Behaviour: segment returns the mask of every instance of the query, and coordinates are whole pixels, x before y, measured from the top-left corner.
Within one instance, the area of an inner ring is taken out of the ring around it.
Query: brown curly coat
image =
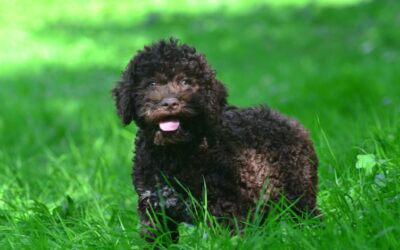
[[[204,55],[197,53],[195,49],[174,39],[160,41],[139,51],[129,63],[113,92],[118,113],[125,125],[134,121],[138,127],[133,173],[133,182],[139,198],[138,208],[142,225],[148,229],[155,226],[149,215],[150,211],[161,212],[169,218],[167,225],[175,242],[178,238],[177,222],[191,222],[193,218],[188,211],[188,190],[197,200],[202,201],[205,186],[209,211],[218,218],[236,218],[243,221],[252,210],[260,198],[268,205],[277,201],[283,196],[295,204],[296,211],[312,214],[316,212],[317,175],[318,160],[307,131],[296,121],[266,107],[246,108],[237,108],[226,103],[227,91],[223,84],[215,78],[215,73],[206,60]],[[144,230],[145,237],[150,240],[158,231]],[[172,131],[164,131],[161,124],[167,124]],[[266,192],[259,197],[264,184]]]

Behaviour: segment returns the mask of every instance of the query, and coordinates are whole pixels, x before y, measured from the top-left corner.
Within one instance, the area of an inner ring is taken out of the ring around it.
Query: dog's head
[[[208,126],[217,121],[222,109],[226,104],[227,91],[220,81],[215,78],[215,73],[206,60],[204,55],[197,53],[195,49],[185,44],[181,44],[175,39],[161,41],[146,47],[132,58],[122,75],[121,79],[113,90],[118,113],[125,125],[129,124],[132,120],[158,145],[187,142],[199,137],[206,132]]]

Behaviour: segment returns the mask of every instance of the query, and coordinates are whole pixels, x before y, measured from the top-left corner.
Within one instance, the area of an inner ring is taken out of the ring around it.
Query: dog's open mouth
[[[186,116],[183,116],[181,112],[180,114],[170,114],[159,116],[157,120],[153,120],[152,124],[152,128],[156,129],[156,131],[152,130],[154,133],[154,143],[161,146],[166,145],[170,145],[188,142],[193,139],[193,132],[196,132],[196,130],[192,130],[190,117]]]
[[[164,119],[166,120],[161,120],[159,123],[159,127],[161,131],[166,132],[173,132],[179,129],[180,125],[180,121],[177,119]]]

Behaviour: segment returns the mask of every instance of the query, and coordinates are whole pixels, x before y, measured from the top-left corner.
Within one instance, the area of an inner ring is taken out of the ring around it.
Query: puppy
[[[162,231],[157,225],[156,221],[164,221],[164,227],[169,231],[173,241],[177,241],[179,236],[177,228],[179,222],[193,222],[190,210],[189,194],[200,202],[206,197],[210,214],[222,219],[244,221],[249,213],[253,213],[258,201],[262,201],[267,216],[269,206],[283,198],[294,203],[294,210],[300,213],[316,214],[317,172],[318,160],[308,133],[298,122],[266,107],[246,108],[238,108],[227,103],[227,90],[221,81],[217,80],[215,72],[207,62],[206,58],[195,49],[174,39],[158,41],[138,52],[130,61],[113,91],[118,114],[125,125],[134,121],[138,128],[136,136],[133,172],[133,181],[138,197],[138,209],[144,237],[150,241]]]

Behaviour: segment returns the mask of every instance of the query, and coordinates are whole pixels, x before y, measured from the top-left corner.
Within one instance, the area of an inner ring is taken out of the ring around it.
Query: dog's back
[[[228,148],[227,152],[231,152],[232,162],[237,170],[238,182],[242,199],[255,204],[260,197],[260,193],[263,192],[263,200],[278,201],[283,194],[291,202],[296,202],[295,206],[301,211],[312,212],[316,210],[317,174],[318,160],[307,130],[298,122],[266,107],[248,108],[238,108],[230,107],[224,111],[221,133],[218,133],[221,139],[221,145]]]

